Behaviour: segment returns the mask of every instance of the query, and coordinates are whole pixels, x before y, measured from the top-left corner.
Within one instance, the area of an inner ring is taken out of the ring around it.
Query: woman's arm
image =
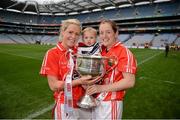
[[[133,87],[135,84],[135,75],[130,73],[126,73],[124,72],[122,73],[124,78],[121,80],[112,84],[104,85],[95,85],[97,84],[88,87],[86,93],[87,91],[87,94],[91,95],[95,93],[105,92],[114,91],[118,91],[127,89]]]
[[[48,78],[48,82],[49,86],[52,91],[57,91],[60,90],[58,91],[64,90],[64,81],[60,80],[57,80],[59,79],[55,76],[49,75],[46,77]],[[80,78],[72,81],[72,87],[80,85],[87,85],[95,83],[95,81],[98,81],[96,79],[92,80],[89,80],[93,77],[89,75],[85,76],[83,76]]]
[[[57,80],[59,79],[55,76],[49,75],[47,77],[49,86],[52,91],[56,91],[61,90],[64,88],[64,81]]]

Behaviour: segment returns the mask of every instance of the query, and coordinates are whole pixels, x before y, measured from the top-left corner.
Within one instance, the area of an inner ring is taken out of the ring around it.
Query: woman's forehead
[[[112,30],[112,26],[108,23],[102,23],[104,24],[100,24],[99,29],[102,30],[108,30],[106,29],[111,30]]]
[[[75,24],[70,24],[68,25],[66,30],[71,30],[80,32],[80,26],[79,26]]]

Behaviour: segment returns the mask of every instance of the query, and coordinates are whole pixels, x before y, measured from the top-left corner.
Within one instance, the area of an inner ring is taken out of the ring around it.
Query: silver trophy
[[[99,76],[103,77],[106,73],[110,71],[110,69],[108,70],[105,69],[105,64],[107,64],[111,66],[112,65],[112,61],[114,61],[114,59],[110,59],[106,57],[94,55],[77,55],[76,68],[78,72],[82,75],[90,75],[94,78],[98,77]],[[77,104],[79,107],[89,109],[87,108],[92,108],[98,105],[98,101],[92,96],[85,94],[80,100]],[[113,68],[114,66],[114,65],[113,63],[113,67],[110,68]]]

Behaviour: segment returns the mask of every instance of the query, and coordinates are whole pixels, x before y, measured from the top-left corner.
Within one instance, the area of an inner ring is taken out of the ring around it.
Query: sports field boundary
[[[39,60],[43,60],[41,59],[37,59],[39,58],[32,57],[21,55],[10,53],[0,51],[0,53],[9,55],[14,56],[22,57],[30,59]]]
[[[160,52],[156,54],[150,57],[149,57],[146,59],[142,61],[137,64],[138,66],[152,59],[158,55],[162,53],[163,52]]]
[[[29,115],[25,118],[23,119],[32,119],[37,117],[47,112],[53,108],[54,104],[52,104],[47,107],[40,110]]]

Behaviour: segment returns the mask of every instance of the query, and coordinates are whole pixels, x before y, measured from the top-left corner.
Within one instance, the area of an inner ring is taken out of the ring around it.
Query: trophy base
[[[98,101],[96,99],[89,95],[84,95],[86,96],[83,96],[77,104],[79,107],[87,109],[95,107],[98,105]]]

